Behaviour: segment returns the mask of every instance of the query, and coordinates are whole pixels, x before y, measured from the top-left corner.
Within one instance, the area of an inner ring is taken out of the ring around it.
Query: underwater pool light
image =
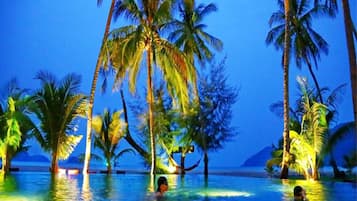
[[[248,193],[250,192],[238,191],[231,190],[219,189],[207,189],[203,191],[198,193],[200,196],[217,197],[249,197],[253,195],[254,194]]]

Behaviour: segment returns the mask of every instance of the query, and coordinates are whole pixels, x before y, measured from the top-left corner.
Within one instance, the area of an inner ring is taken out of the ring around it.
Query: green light
[[[31,197],[27,196],[15,195],[9,195],[5,196],[0,196],[0,200],[3,201],[27,201],[42,200],[38,197]]]

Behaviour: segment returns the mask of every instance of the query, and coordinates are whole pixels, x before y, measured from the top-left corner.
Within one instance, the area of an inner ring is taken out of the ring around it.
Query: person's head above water
[[[301,201],[299,200],[303,201],[306,200],[306,194],[304,189],[300,186],[295,186],[293,192],[294,190],[294,200],[297,201]]]
[[[166,177],[160,176],[157,181],[157,191],[155,191],[161,195],[163,195],[168,189],[168,183]]]

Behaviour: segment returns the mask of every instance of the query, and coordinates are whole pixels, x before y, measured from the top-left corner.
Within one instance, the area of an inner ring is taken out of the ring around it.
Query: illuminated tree
[[[129,86],[131,92],[135,92],[137,77],[143,58],[146,57],[147,81],[147,97],[149,120],[149,127],[151,154],[151,168],[150,175],[156,174],[156,155],[154,125],[153,71],[155,66],[161,70],[163,78],[166,82],[168,91],[173,97],[177,97],[177,100],[183,110],[187,107],[189,100],[189,89],[188,84],[194,84],[196,75],[193,65],[187,60],[186,55],[182,52],[174,45],[160,36],[160,28],[171,19],[172,0],[154,0],[152,1],[121,1],[116,4],[116,16],[123,15],[133,22],[133,24],[113,30],[111,37],[107,44],[109,59],[106,63],[113,66],[116,70],[116,84],[120,85],[124,77],[128,74]]]
[[[199,106],[196,102],[189,114],[184,116],[185,120],[187,133],[183,141],[195,143],[204,154],[204,173],[206,177],[208,174],[208,152],[217,150],[222,148],[224,143],[237,134],[233,127],[230,124],[232,116],[231,106],[236,102],[236,98],[238,94],[235,88],[228,86],[226,82],[227,78],[224,74],[225,62],[223,61],[217,65],[213,64],[210,71],[209,75],[200,79],[199,90]]]
[[[18,152],[28,149],[24,144],[26,140],[29,136],[31,132],[35,132],[35,126],[32,121],[29,117],[29,109],[32,104],[32,100],[30,96],[26,96],[26,90],[20,89],[18,86],[17,81],[14,79],[10,81],[5,90],[6,90],[5,101],[0,104],[0,128],[1,126],[0,135],[0,156],[2,159],[2,175],[5,176],[9,170],[11,166],[11,160]]]
[[[105,110],[101,116],[94,116],[92,123],[92,127],[94,131],[94,135],[95,139],[94,144],[94,148],[98,148],[102,151],[104,158],[98,155],[92,154],[92,157],[105,161],[107,169],[109,175],[112,171],[112,167],[113,163],[116,164],[116,161],[124,154],[128,152],[136,153],[131,149],[125,149],[117,153],[116,153],[120,140],[124,137],[126,124],[120,118],[122,111],[114,111],[111,115],[111,111]]]
[[[108,15],[105,28],[100,50],[98,56],[96,64],[92,81],[91,89],[90,93],[89,100],[87,115],[87,120],[86,141],[86,147],[84,163],[82,174],[87,174],[89,167],[90,158],[91,152],[91,134],[92,117],[93,111],[94,99],[97,83],[99,71],[102,64],[103,58],[103,54],[102,54],[104,47],[105,41],[107,40],[109,33],[110,26],[114,9],[114,7],[116,0],[111,0],[111,4]],[[103,0],[97,0],[97,5],[99,6],[102,4]]]
[[[41,83],[41,87],[34,95],[34,99],[36,106],[33,111],[40,122],[40,126],[38,129],[42,133],[35,133],[35,136],[43,149],[51,153],[52,157],[51,166],[51,173],[58,173],[58,160],[65,160],[72,152],[81,139],[82,135],[71,135],[69,134],[75,132],[77,126],[75,122],[78,117],[85,117],[87,104],[86,102],[86,98],[83,94],[77,93],[81,82],[80,77],[74,74],[69,74],[59,81],[51,74],[47,72],[41,71],[37,73],[36,77]]]

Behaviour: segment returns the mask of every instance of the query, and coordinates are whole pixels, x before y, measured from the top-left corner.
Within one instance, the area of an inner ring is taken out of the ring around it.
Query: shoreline
[[[279,172],[275,172],[275,173],[271,175],[266,172],[263,167],[257,166],[259,167],[239,167],[235,168],[231,167],[222,168],[215,168],[209,169],[209,175],[230,176],[260,178],[274,179],[279,178]],[[13,163],[10,169],[10,172],[28,172],[36,174],[37,173],[50,173],[50,165],[46,163],[39,163],[34,165],[26,164],[19,164]],[[334,178],[333,171],[329,167],[325,167],[320,169],[321,181],[330,180],[346,182],[350,182],[357,183],[356,171],[353,171],[353,176],[348,176],[344,178],[338,179]],[[112,170],[112,174],[149,174],[150,171],[144,168],[132,167],[123,167]],[[60,174],[77,175],[82,173],[82,167],[75,165],[63,164],[59,164]],[[92,166],[94,167],[90,168],[89,174],[108,174],[105,168],[97,166]],[[291,171],[289,174],[290,179],[304,179],[303,175],[300,175],[295,172]],[[186,174],[203,175],[203,170],[197,170],[190,172],[186,172]],[[167,173],[172,174],[181,175],[176,173]]]

